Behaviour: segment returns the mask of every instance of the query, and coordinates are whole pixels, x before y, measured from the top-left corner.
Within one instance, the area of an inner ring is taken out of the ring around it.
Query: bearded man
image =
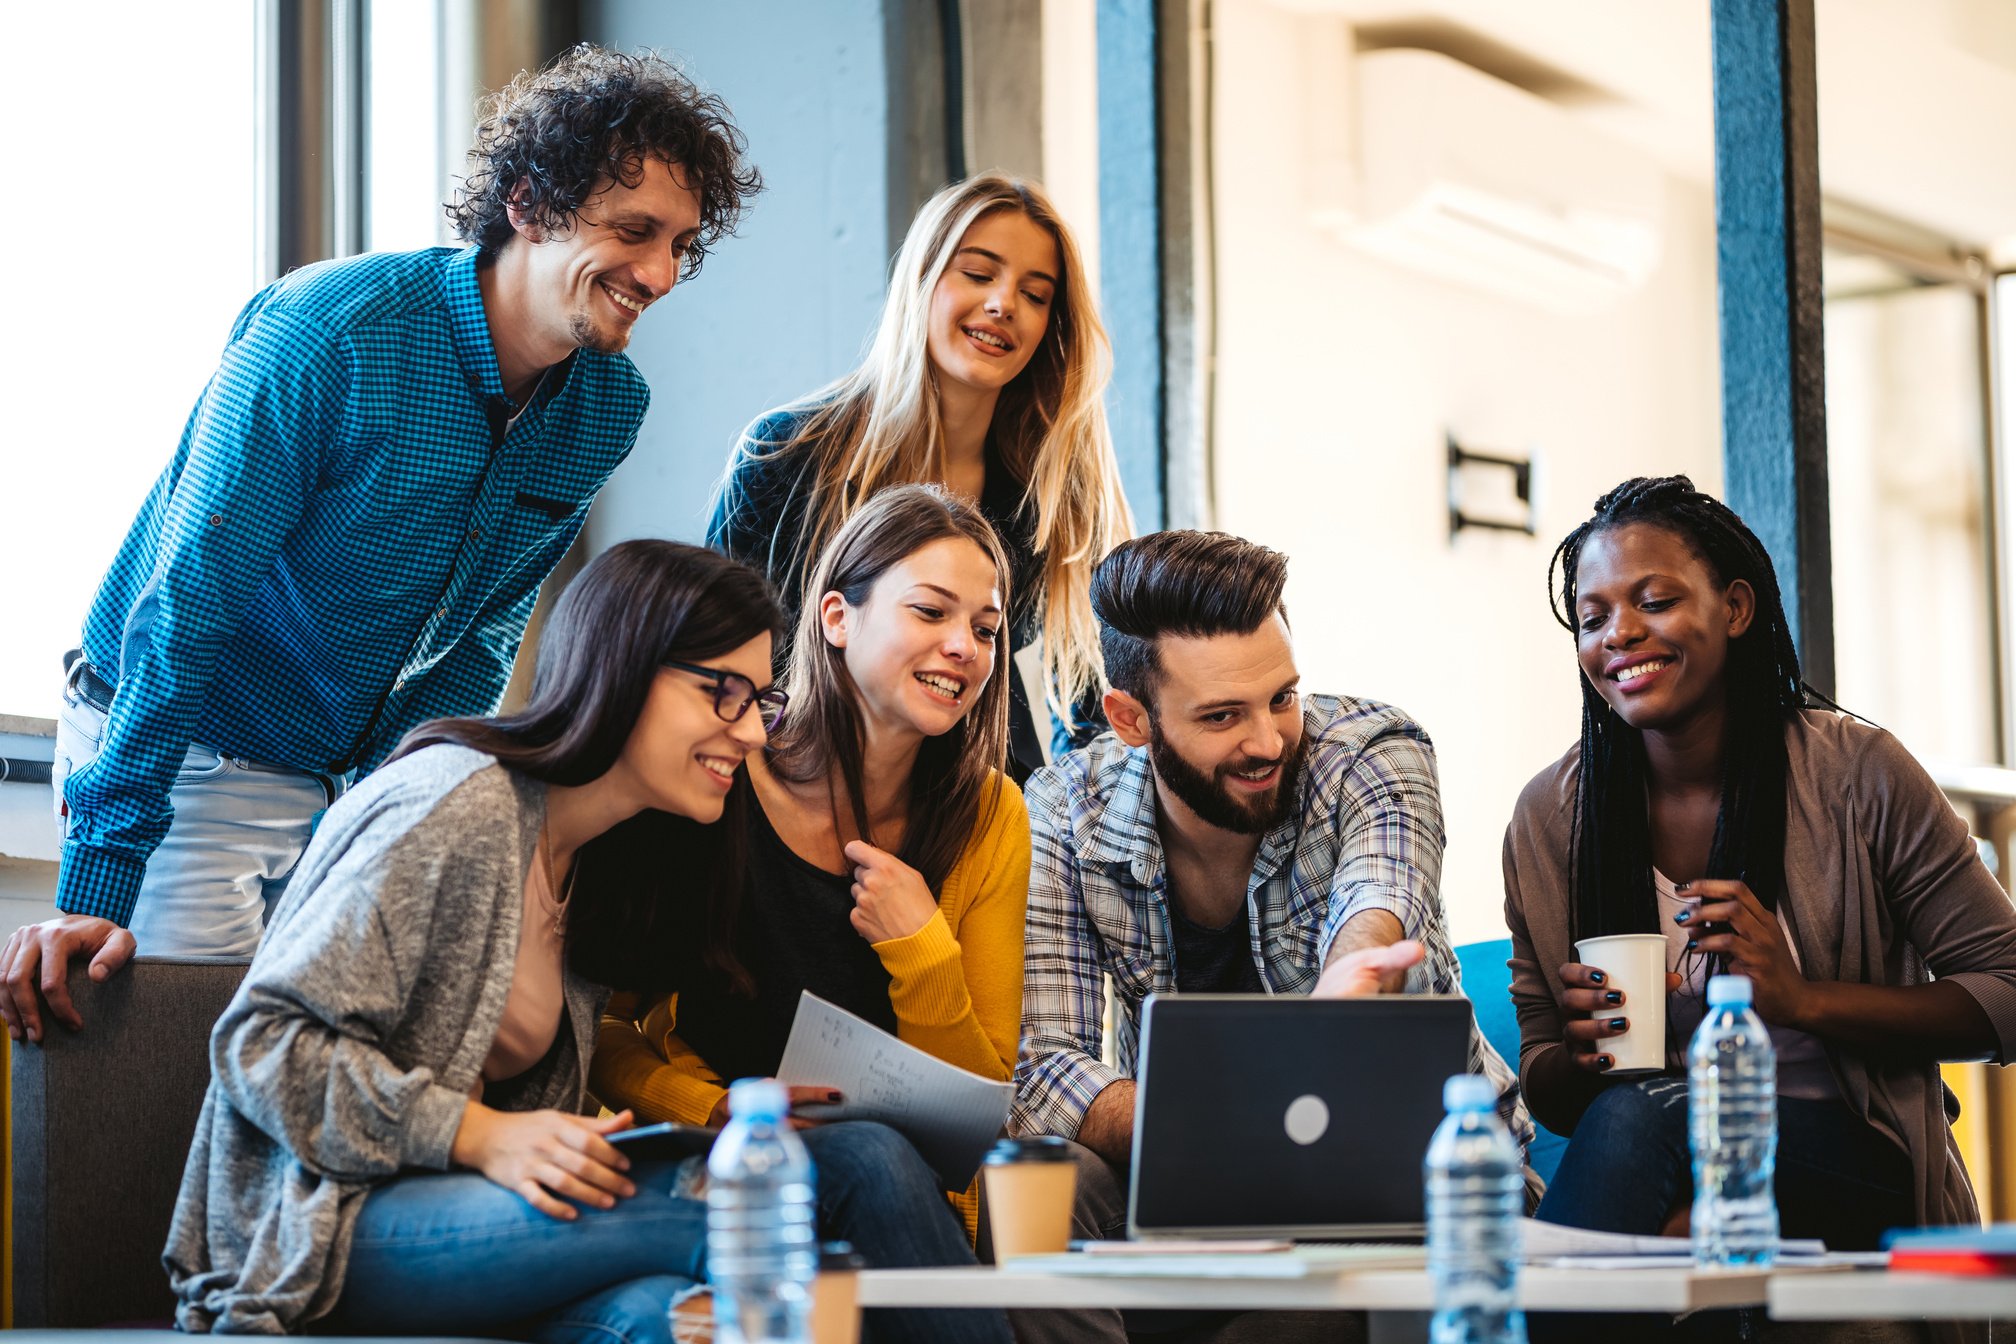
[[[1233,992],[1338,996],[1386,992],[1461,994],[1459,966],[1448,942],[1438,888],[1444,837],[1432,743],[1400,710],[1370,700],[1302,694],[1285,606],[1286,556],[1225,533],[1168,530],[1119,545],[1095,571],[1091,592],[1110,689],[1103,703],[1112,731],[1034,775],[1026,787],[1033,855],[1027,919],[1023,1035],[1016,1075],[1015,1133],[1060,1135],[1081,1145],[1076,1237],[1124,1238],[1141,1004],[1150,992]],[[1125,1339],[1120,1312],[1013,1312],[1018,1339]],[[1473,1026],[1469,1068],[1493,1079],[1504,1118],[1523,1145],[1533,1134],[1513,1073]],[[1103,979],[1113,980],[1114,1064],[1102,1063]],[[1300,1333],[1286,1320],[1269,1324],[1268,1339],[1292,1339]]]
[[[447,213],[466,246],[361,256],[304,267],[267,286],[246,305],[177,446],[101,584],[68,667],[53,779],[64,841],[55,920],[15,932],[0,957],[0,1013],[14,1038],[41,1039],[40,988],[50,1014],[74,1029],[82,1024],[64,989],[67,961],[86,956],[101,981],[134,953],[249,957],[323,810],[423,720],[495,711],[541,583],[576,538],[595,495],[635,443],[649,391],[624,351],[634,326],[734,225],[761,183],[725,105],[664,61],[581,46],[499,92],[477,132],[464,189]]]

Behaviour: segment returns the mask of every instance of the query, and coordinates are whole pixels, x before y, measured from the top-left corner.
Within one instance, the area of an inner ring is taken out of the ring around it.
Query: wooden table
[[[1865,1270],[1824,1277],[1784,1275],[1774,1277],[1768,1287],[1768,1314],[1776,1320],[1917,1319],[2016,1319],[2016,1279]]]
[[[1365,1271],[1298,1279],[1241,1279],[1048,1275],[979,1268],[863,1270],[857,1284],[862,1307],[1083,1307],[1233,1310],[1359,1310],[1379,1312],[1424,1312],[1432,1309],[1432,1288],[1426,1271]],[[1621,1269],[1527,1268],[1521,1274],[1519,1304],[1527,1311],[1593,1311],[1667,1313],[1765,1304],[1772,1273],[1764,1270],[1705,1273],[1683,1268]],[[1780,1270],[1778,1278],[1810,1277]],[[1843,1274],[1817,1276],[1838,1280]]]

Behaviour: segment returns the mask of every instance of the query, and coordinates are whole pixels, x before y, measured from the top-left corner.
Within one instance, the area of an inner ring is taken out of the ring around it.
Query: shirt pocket
[[[1088,914],[1102,945],[1102,969],[1114,979],[1117,991],[1124,1000],[1136,1002],[1155,989],[1155,964],[1151,934],[1146,924],[1147,912],[1136,908],[1121,900],[1089,902]]]

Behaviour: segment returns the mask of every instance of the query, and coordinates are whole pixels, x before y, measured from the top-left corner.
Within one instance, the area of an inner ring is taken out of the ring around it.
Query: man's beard
[[[1258,769],[1275,762],[1246,755],[1219,764],[1211,774],[1191,764],[1161,734],[1152,714],[1149,719],[1149,750],[1152,763],[1162,783],[1206,823],[1239,834],[1265,834],[1291,817],[1297,803],[1297,785],[1306,739],[1301,735],[1278,759],[1281,769],[1268,793],[1238,797],[1223,782],[1227,775]]]
[[[603,353],[619,353],[627,348],[631,333],[630,326],[619,327],[612,330],[600,327],[588,314],[576,312],[571,319],[570,333],[577,346]]]

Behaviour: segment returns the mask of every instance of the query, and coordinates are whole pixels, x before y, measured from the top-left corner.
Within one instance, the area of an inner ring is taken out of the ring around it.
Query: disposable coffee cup
[[[857,1275],[868,1263],[846,1242],[829,1242],[822,1246],[812,1292],[809,1332],[813,1344],[859,1344],[861,1318],[858,1304]]]
[[[1609,1076],[1663,1071],[1666,1067],[1666,963],[1668,943],[1663,934],[1626,934],[1579,940],[1575,945],[1580,963],[1605,973],[1605,988],[1623,991],[1623,1004],[1605,1007],[1593,1016],[1600,1020],[1615,1016],[1626,1017],[1630,1026],[1623,1034],[1596,1040],[1596,1051],[1612,1055],[1614,1063]]]
[[[1023,1139],[1002,1139],[985,1156],[982,1167],[996,1265],[1021,1256],[1065,1253],[1069,1246],[1077,1167],[1067,1141],[1053,1136]]]

